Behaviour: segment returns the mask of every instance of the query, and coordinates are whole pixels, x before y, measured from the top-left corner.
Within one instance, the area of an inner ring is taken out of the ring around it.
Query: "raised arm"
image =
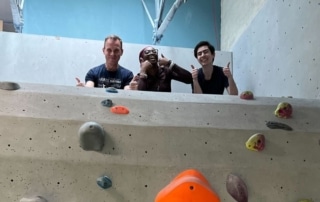
[[[238,91],[237,86],[234,80],[231,72],[229,66],[230,66],[230,62],[229,62],[226,67],[223,68],[223,72],[225,76],[227,76],[229,84],[229,88],[228,86],[227,90],[230,96],[231,95],[238,95]]]
[[[192,73],[193,85],[193,93],[196,94],[201,94],[203,93],[200,85],[198,81],[198,69],[196,68],[192,65],[191,64],[192,71],[191,75]]]

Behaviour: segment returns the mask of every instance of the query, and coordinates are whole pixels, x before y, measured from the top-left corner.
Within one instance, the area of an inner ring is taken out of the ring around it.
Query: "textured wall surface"
[[[233,45],[247,28],[250,24],[266,1],[267,0],[258,0],[242,1],[226,0],[222,0],[221,3],[221,50],[230,50]]]
[[[319,1],[293,1],[267,0],[260,10],[247,28],[239,38],[229,50],[233,52],[234,64],[234,75],[240,91],[249,90],[260,96],[271,96],[276,97],[287,96],[291,96],[299,98],[320,98],[320,81],[318,78],[320,74],[320,40],[317,33],[320,29],[320,24],[316,23],[320,18],[320,5]]]
[[[184,170],[191,168],[199,170],[207,179],[216,193],[220,196],[221,201],[228,202],[233,200],[226,190],[226,179],[228,174],[232,173],[241,177],[247,185],[250,201],[268,202],[273,201],[297,201],[304,198],[309,198],[319,202],[320,162],[318,157],[319,149],[320,131],[319,127],[320,101],[316,99],[265,98],[257,96],[255,100],[243,100],[236,96],[221,96],[166,93],[156,93],[133,91],[119,91],[119,93],[107,93],[102,89],[79,88],[68,86],[45,85],[20,83],[21,89],[14,91],[0,90],[0,169],[1,201],[17,201],[24,197],[39,195],[51,201],[85,202],[92,201],[116,202],[123,201],[152,202],[159,191],[164,187],[177,175]],[[101,152],[87,151],[80,149],[78,131],[81,125],[89,121],[94,121],[100,124],[106,132],[105,146]],[[266,139],[266,146],[263,151],[257,152],[246,149],[245,144],[249,137],[256,133],[263,133]],[[273,112],[279,102],[290,102],[294,110],[292,119],[281,119],[274,116]],[[127,106],[130,110],[129,115],[119,115],[111,113],[108,107],[104,107],[99,103],[105,99],[111,99],[115,104]],[[113,186],[105,191],[96,184],[96,178],[106,174],[113,180]],[[292,127],[293,131],[266,128],[266,121],[279,121]]]
[[[102,51],[103,45],[103,41],[56,37],[36,35],[20,34],[0,32],[0,81],[10,81],[34,83],[46,84],[67,85],[75,86],[76,82],[75,77],[79,77],[84,81],[85,76],[89,69],[99,65],[105,63],[105,59]],[[184,48],[161,46],[154,46],[163,55],[186,69],[191,71],[191,63],[196,67],[200,67],[193,55],[193,49],[189,48]],[[137,44],[123,43],[124,52],[119,64],[129,69],[135,74],[141,71],[138,56],[140,51],[147,45],[141,44]],[[216,51],[215,65],[225,66],[230,60],[232,63],[232,54],[229,52]],[[191,92],[191,86],[180,82],[173,81],[172,86],[173,92]]]

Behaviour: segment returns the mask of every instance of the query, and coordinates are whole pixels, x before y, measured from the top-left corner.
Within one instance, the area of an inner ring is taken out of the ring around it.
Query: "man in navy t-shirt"
[[[104,55],[105,55],[106,63],[93,68],[89,70],[85,78],[85,84],[81,82],[79,78],[76,78],[77,82],[77,86],[94,87],[105,88],[109,87],[113,87],[118,89],[122,89],[130,83],[133,78],[133,73],[129,70],[119,65],[118,63],[123,53],[122,42],[121,38],[115,35],[111,35],[106,37],[104,42],[104,46],[102,50]]]

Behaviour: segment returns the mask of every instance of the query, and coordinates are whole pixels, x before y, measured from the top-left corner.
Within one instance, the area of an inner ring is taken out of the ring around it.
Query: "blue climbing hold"
[[[102,177],[97,178],[97,183],[100,187],[104,189],[108,189],[108,188],[112,187],[112,182],[110,178],[106,176],[102,176]]]
[[[116,88],[112,87],[107,87],[106,90],[106,92],[113,93],[118,93],[118,90]]]
[[[112,100],[108,99],[101,101],[101,105],[105,106],[106,107],[112,107],[113,105],[113,104]]]

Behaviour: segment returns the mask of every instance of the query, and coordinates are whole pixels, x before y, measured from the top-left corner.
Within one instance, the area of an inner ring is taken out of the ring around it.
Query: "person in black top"
[[[171,92],[171,79],[176,80],[188,84],[192,84],[192,76],[190,72],[184,69],[166,58],[161,54],[161,58],[158,58],[158,50],[150,46],[148,46],[141,50],[139,54],[140,68],[140,73],[136,76],[134,80],[130,85],[131,85],[130,89],[134,89],[146,91]]]
[[[201,41],[195,46],[194,51],[194,56],[202,66],[202,67],[198,69],[191,65],[192,69],[193,87],[193,93],[204,94],[223,94],[225,89],[227,89],[228,94],[233,95],[238,95],[238,90],[229,67],[230,61],[225,68],[214,65],[213,64],[215,56],[215,50],[214,46],[207,41]]]
[[[76,78],[77,82],[77,86],[88,87],[95,87],[102,88],[113,87],[117,89],[124,89],[130,82],[133,78],[133,73],[129,70],[125,68],[118,64],[119,61],[123,53],[122,40],[117,35],[111,35],[105,38],[104,46],[102,49],[103,53],[105,56],[106,62],[100,65],[89,70],[85,78],[85,84],[81,82],[79,78]]]

